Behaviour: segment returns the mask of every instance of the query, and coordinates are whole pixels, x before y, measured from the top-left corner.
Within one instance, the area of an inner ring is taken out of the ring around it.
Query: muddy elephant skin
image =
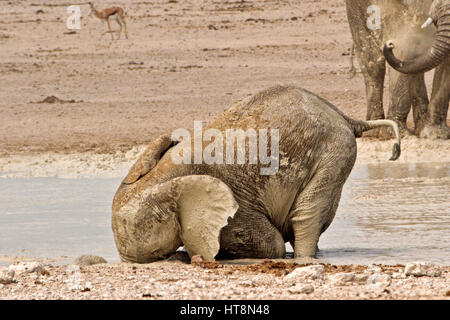
[[[320,234],[326,230],[332,221],[338,206],[343,186],[354,165],[357,151],[355,137],[359,137],[364,131],[381,126],[391,126],[397,134],[392,160],[400,156],[400,140],[396,122],[386,120],[374,121],[359,121],[350,119],[327,101],[303,89],[291,86],[276,86],[237,102],[204,129],[224,133],[229,129],[256,130],[278,130],[279,138],[277,165],[279,169],[273,174],[261,174],[261,170],[265,165],[260,163],[252,164],[248,161],[243,164],[194,163],[193,155],[190,164],[174,162],[182,148],[194,144],[194,139],[174,143],[171,135],[161,136],[152,143],[135,163],[117,191],[113,203],[112,225],[117,248],[123,261],[143,263],[164,259],[183,244],[190,256],[201,255],[207,261],[222,258],[285,258],[285,242],[292,242],[296,257],[314,257]],[[270,141],[265,147],[268,155],[273,154],[274,140]],[[248,156],[249,146],[247,142],[246,149]],[[210,145],[203,145],[204,151]]]

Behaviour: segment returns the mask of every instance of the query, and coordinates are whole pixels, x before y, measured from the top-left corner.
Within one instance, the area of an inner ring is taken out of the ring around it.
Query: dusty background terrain
[[[366,106],[363,80],[361,74],[350,80],[347,73],[351,39],[343,0],[315,1],[197,1],[98,1],[97,7],[104,8],[110,5],[121,5],[127,13],[129,40],[110,41],[110,34],[102,34],[108,27],[97,18],[88,16],[89,6],[80,2],[82,17],[81,29],[72,35],[66,27],[67,6],[78,3],[50,0],[0,1],[0,155],[5,156],[18,153],[91,151],[103,153],[113,153],[119,150],[126,151],[134,146],[147,143],[160,134],[181,127],[191,129],[195,120],[210,121],[234,101],[276,84],[295,84],[323,96],[354,118],[364,119]],[[68,102],[38,103],[51,95]],[[431,84],[432,72],[427,75],[427,84]],[[111,26],[117,31],[118,25],[112,20]]]

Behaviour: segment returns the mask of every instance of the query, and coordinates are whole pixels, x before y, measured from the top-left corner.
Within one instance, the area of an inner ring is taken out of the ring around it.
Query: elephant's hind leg
[[[293,227],[295,240],[294,243],[294,257],[315,257],[318,250],[318,243],[320,235],[327,229],[334,217],[340,198],[342,188],[339,188],[339,191],[330,193],[325,191],[321,194],[317,194],[315,198],[308,199],[308,197],[300,197],[293,212],[293,218],[291,219]],[[317,206],[311,204],[310,202],[317,202]]]
[[[301,192],[298,196],[289,214],[294,236],[294,258],[309,257],[315,257],[318,247],[319,236],[326,230],[331,223],[335,215],[340,200],[342,189],[346,179],[352,168],[349,158],[347,164],[344,159],[338,159],[336,163],[342,164],[342,168],[335,165],[328,168],[322,168]]]
[[[268,219],[263,213],[243,213],[240,208],[234,218],[229,222],[227,226],[222,229],[220,236],[220,241],[221,247],[216,259],[261,258],[284,258],[286,253],[285,243],[281,234],[273,224]]]

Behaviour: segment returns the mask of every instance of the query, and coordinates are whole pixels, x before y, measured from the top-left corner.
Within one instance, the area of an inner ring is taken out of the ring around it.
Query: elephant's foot
[[[450,139],[450,128],[447,127],[445,123],[440,125],[425,125],[423,129],[419,132],[419,137],[421,138],[434,139]]]
[[[220,249],[218,254],[215,258],[217,260],[251,258],[266,258],[268,259],[285,257],[286,251],[284,239],[278,230],[268,219],[263,213],[250,213],[244,212],[240,208],[233,219],[229,220],[228,225],[221,230],[220,237]]]

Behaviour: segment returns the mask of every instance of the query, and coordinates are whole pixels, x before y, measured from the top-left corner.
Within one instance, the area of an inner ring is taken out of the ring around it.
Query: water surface
[[[424,260],[450,266],[450,163],[422,164],[413,165],[389,163],[381,165],[356,165],[344,188],[340,204],[335,219],[327,231],[323,234],[319,243],[321,258],[337,264],[350,263],[366,264],[375,263],[405,263],[416,260]],[[111,262],[119,262],[113,239],[110,220],[112,199],[121,179],[66,179],[54,178],[0,179],[0,256],[21,256],[54,258],[61,263],[66,263],[83,254],[94,254],[102,256]],[[10,264],[4,259],[0,259],[0,264]]]

